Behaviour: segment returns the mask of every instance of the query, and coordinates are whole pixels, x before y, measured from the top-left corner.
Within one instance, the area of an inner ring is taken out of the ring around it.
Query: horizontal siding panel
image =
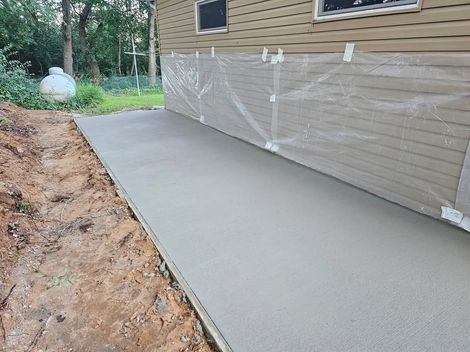
[[[418,38],[406,39],[374,40],[368,41],[360,41],[356,42],[355,50],[359,51],[380,52],[417,52],[421,51],[426,52],[466,52],[470,51],[470,36],[463,36],[461,37]],[[329,42],[327,43],[289,44],[282,45],[283,52],[292,54],[301,53],[325,53],[344,52],[344,47],[345,43],[339,42]],[[219,52],[228,53],[246,53],[261,52],[263,46],[258,45],[244,46],[239,47],[219,46],[217,48]],[[173,44],[174,50],[183,49],[186,54],[193,51],[180,44]],[[266,45],[265,47],[272,52],[276,52],[279,45]],[[200,45],[198,49],[210,51],[211,45]]]
[[[180,2],[175,2],[175,3],[164,8],[159,7],[159,2],[157,2],[157,13],[162,17],[158,17],[162,19],[167,18],[173,15],[188,12],[193,12],[194,14],[194,0],[185,0]]]
[[[466,21],[458,21],[430,24],[399,26],[401,27],[385,27],[374,30],[372,34],[369,29],[361,29],[346,31],[323,32],[306,34],[276,35],[261,38],[257,37],[236,38],[239,33],[245,34],[248,32],[239,32],[227,33],[226,38],[215,40],[215,38],[210,38],[203,36],[197,36],[194,42],[194,37],[169,39],[165,40],[166,45],[175,44],[185,45],[188,48],[198,48],[199,45],[207,44],[215,47],[224,46],[236,46],[257,45],[261,47],[269,45],[277,45],[309,43],[336,42],[372,40],[394,39],[403,38],[419,38],[461,36],[470,36],[470,20]]]
[[[253,13],[249,13],[237,16],[229,15],[229,27],[233,24],[240,23],[263,20],[273,18],[279,19],[285,17],[292,15],[295,15],[303,13],[307,14],[311,16],[312,14],[312,2],[308,1],[297,4],[286,6],[280,8],[270,9],[263,11]]]
[[[309,31],[311,24],[309,23],[304,23],[300,24],[296,24],[288,26],[270,28],[258,29],[256,32],[256,38],[260,38],[258,40],[260,43],[268,37],[285,35],[294,34],[305,34]],[[219,40],[249,38],[253,38],[253,33],[250,31],[230,31],[227,33],[218,33],[202,35],[198,35],[197,38],[198,42],[207,42]],[[194,35],[194,27],[192,32],[185,35],[176,34],[172,33],[162,33],[161,37],[167,39],[172,39],[185,38],[183,37]]]
[[[189,0],[160,0],[158,1],[157,2],[157,10],[163,11],[169,7],[174,6],[181,3],[187,2]]]
[[[189,20],[193,21],[190,23],[195,23],[194,13],[190,12],[186,13],[181,13],[166,19],[160,19],[159,22],[159,28],[167,28],[166,26],[176,23],[181,23],[185,21],[185,20]]]
[[[423,0],[422,7],[422,9],[440,7],[444,7],[460,5],[470,4],[470,0]]]
[[[271,1],[256,2],[258,3],[249,2],[244,6],[234,8],[230,6],[233,2],[229,2],[229,17],[234,17],[240,15],[246,14],[250,14],[271,9],[281,8],[287,6],[303,3],[307,3],[312,4],[312,0],[269,0]],[[313,6],[311,5],[311,11]]]
[[[248,5],[255,4],[263,2],[272,1],[270,0],[229,0],[228,5],[229,9],[230,9],[247,6]]]

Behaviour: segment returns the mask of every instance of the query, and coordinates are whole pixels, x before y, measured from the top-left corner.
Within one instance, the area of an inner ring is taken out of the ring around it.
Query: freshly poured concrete
[[[174,113],[162,110],[77,119],[78,124],[153,231],[233,350],[243,352],[260,351],[470,351],[470,234],[446,224],[421,215],[235,139]]]

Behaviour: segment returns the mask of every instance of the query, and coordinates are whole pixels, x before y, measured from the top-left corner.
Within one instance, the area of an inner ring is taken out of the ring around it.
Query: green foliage
[[[11,120],[6,117],[2,116],[0,116],[0,130],[8,130],[12,128],[13,124]]]
[[[88,68],[80,42],[78,24],[80,14],[86,4],[92,4],[91,13],[86,23],[86,40],[100,68],[101,73],[107,76],[118,75],[131,75],[132,69],[133,57],[123,52],[132,50],[131,46],[130,35],[134,35],[137,52],[146,52],[148,48],[148,25],[147,20],[148,0],[71,0],[72,8],[72,39],[74,55],[74,71],[81,74],[88,73]],[[60,1],[56,0],[0,0],[0,49],[10,44],[15,52],[15,58],[24,63],[29,62],[28,71],[38,76],[44,76],[51,66],[63,66],[63,38],[61,25],[62,13]],[[139,72],[145,73],[148,65],[148,59],[143,56],[137,59]]]
[[[100,86],[92,84],[79,84],[77,87],[77,95],[75,100],[80,107],[90,107],[95,106],[100,103],[104,100],[104,91]]]
[[[33,208],[32,204],[28,201],[19,201],[16,203],[16,207],[19,212],[24,213],[31,213],[33,209]]]
[[[40,97],[38,90],[38,82],[31,79],[26,72],[26,65],[16,60],[8,60],[6,51],[0,49],[0,101],[8,101],[26,108],[35,109],[50,109],[54,107],[49,103]]]
[[[57,16],[59,7],[57,0],[0,0],[0,48],[10,45],[15,50],[15,58],[19,59],[22,63],[31,62],[29,69],[41,75],[45,73],[49,67],[60,65],[62,60],[62,36],[60,26],[57,20]]]

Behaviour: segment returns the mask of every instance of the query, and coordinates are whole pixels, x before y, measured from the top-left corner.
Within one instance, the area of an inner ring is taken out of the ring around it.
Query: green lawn
[[[120,96],[106,94],[104,100],[98,105],[94,107],[88,108],[83,111],[84,113],[103,114],[127,110],[150,109],[157,106],[164,106],[164,100],[163,93],[155,93],[151,94],[147,93],[141,96],[135,95],[118,95]]]

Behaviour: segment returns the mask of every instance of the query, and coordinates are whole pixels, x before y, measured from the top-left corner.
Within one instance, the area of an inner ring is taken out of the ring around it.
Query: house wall
[[[262,147],[276,145],[276,152],[288,158],[351,183],[390,200],[435,217],[439,217],[441,205],[457,208],[470,215],[470,210],[456,202],[463,189],[470,189],[470,184],[460,182],[470,134],[470,1],[454,0],[423,0],[422,11],[333,21],[312,24],[312,2],[300,0],[233,0],[229,1],[229,33],[195,35],[194,1],[165,0],[157,2],[166,107]],[[352,62],[343,62],[342,55],[346,42],[354,42],[356,47]],[[282,48],[285,56],[284,63],[272,65],[269,58],[276,55],[278,48]],[[265,46],[270,53],[266,62],[261,61],[261,52]],[[271,101],[271,95],[276,95],[276,102]],[[212,58],[211,47],[216,51]]]
[[[175,51],[179,53],[208,52],[213,45],[218,52],[254,53],[266,47],[272,51],[281,46],[286,53],[303,53],[340,52],[344,50],[345,42],[355,41],[357,50],[368,51],[391,52],[452,51],[470,51],[470,0],[423,0],[421,11],[312,23],[313,0],[228,0],[228,33],[196,35],[194,7],[194,0],[165,0],[157,2],[160,47],[163,54]]]

